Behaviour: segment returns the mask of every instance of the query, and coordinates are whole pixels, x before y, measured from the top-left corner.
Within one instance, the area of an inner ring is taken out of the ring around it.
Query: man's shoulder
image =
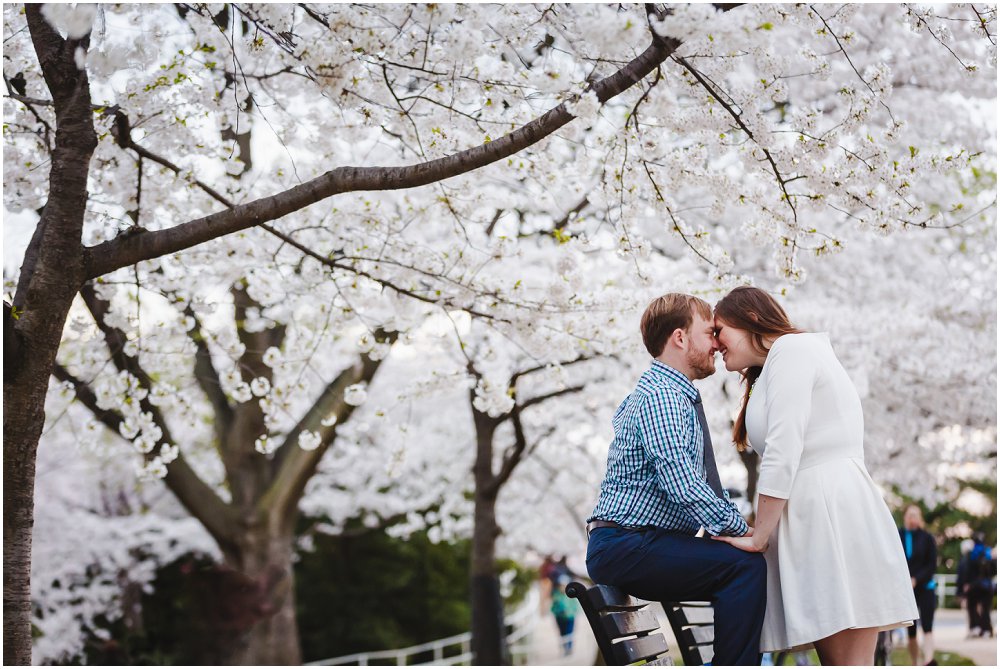
[[[634,392],[634,396],[636,403],[641,405],[654,404],[682,407],[689,405],[690,401],[681,386],[671,379],[658,375],[653,370],[649,370],[640,377]]]

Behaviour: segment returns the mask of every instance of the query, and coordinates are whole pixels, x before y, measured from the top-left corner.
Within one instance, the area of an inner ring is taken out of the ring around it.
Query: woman
[[[914,504],[910,504],[904,509],[903,526],[899,531],[900,540],[905,554],[913,591],[914,599],[919,611],[920,625],[923,631],[923,645],[918,642],[916,624],[908,629],[908,647],[912,664],[917,666],[934,664],[933,620],[937,603],[936,582],[934,578],[937,567],[937,552],[935,538],[924,529],[925,525],[920,507]]]
[[[740,371],[746,383],[742,407],[733,429],[734,441],[742,451],[750,444],[761,456],[755,528],[751,537],[717,537],[743,550],[764,552],[768,567],[768,596],[760,650],[800,649],[814,645],[824,665],[872,665],[878,631],[909,625],[919,615],[912,595],[905,557],[890,513],[863,463],[863,420],[860,400],[853,384],[836,357],[825,334],[802,332],[792,325],[781,307],[768,293],[750,286],[732,290],[715,308],[717,336],[727,371]]]

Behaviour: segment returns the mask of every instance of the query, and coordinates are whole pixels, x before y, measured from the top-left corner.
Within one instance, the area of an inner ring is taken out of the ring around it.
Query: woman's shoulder
[[[775,340],[770,349],[770,353],[781,353],[782,357],[800,354],[810,355],[820,350],[829,349],[831,345],[828,334],[823,332],[816,333],[808,332],[781,335]]]

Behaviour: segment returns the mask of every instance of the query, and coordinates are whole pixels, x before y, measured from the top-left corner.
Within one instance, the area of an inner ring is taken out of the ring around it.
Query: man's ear
[[[668,344],[673,342],[675,346],[682,349],[686,347],[687,337],[687,333],[681,328],[676,328],[671,334],[667,341]]]

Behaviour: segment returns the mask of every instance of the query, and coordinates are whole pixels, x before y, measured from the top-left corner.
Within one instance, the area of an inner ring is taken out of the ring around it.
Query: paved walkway
[[[554,619],[547,609],[547,600],[543,599],[545,608],[529,643],[528,665],[594,666],[597,655],[596,642],[582,611],[578,613],[574,635],[573,653],[564,657],[560,648],[558,629]],[[938,609],[935,618],[935,640],[938,651],[955,653],[970,658],[977,666],[998,666],[997,638],[966,639],[967,619],[965,611],[956,609]],[[669,653],[677,666],[683,664],[677,651],[677,645],[665,616],[659,604],[653,604],[661,623],[661,629],[667,639],[670,649]]]
[[[561,648],[559,632],[554,616],[548,610],[549,600],[543,596],[542,601],[543,609],[530,641],[527,664],[535,666],[542,665],[593,666],[598,655],[597,644],[583,611],[578,612],[575,622],[572,653],[565,656]]]
[[[969,658],[978,666],[994,666],[998,665],[997,644],[996,637],[966,639],[967,627],[967,615],[965,610],[953,609],[938,609],[935,616],[934,632],[935,644],[939,651],[950,651]],[[996,612],[993,612],[994,622],[996,619]]]

